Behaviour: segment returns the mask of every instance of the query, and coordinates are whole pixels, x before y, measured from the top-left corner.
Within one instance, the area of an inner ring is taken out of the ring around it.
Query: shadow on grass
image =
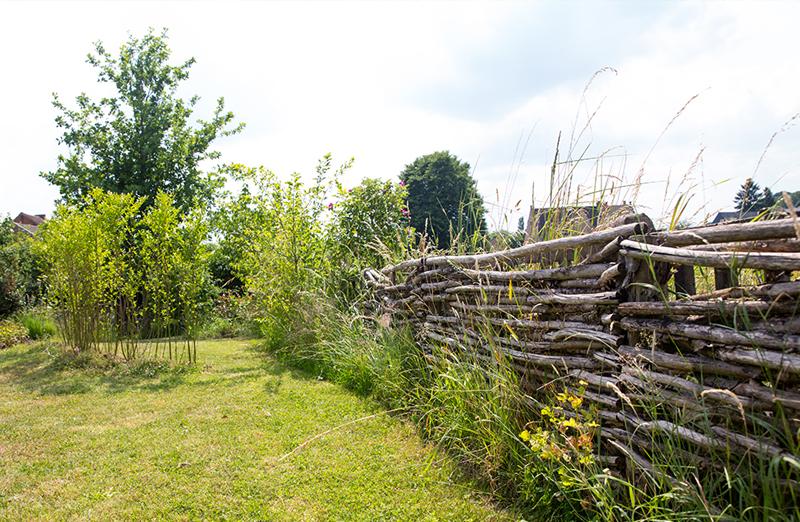
[[[268,394],[278,394],[283,375],[290,375],[293,379],[316,380],[316,376],[309,371],[292,367],[270,355],[260,346],[251,344],[243,347],[239,353],[252,354],[246,361],[236,361],[236,352],[231,354],[230,361],[237,364],[228,365],[224,358],[218,367],[203,367],[202,359],[198,367],[185,367],[169,368],[163,363],[152,361],[152,368],[147,368],[147,361],[139,361],[139,368],[132,371],[130,367],[123,365],[83,363],[64,353],[57,344],[45,342],[39,342],[0,350],[0,380],[25,391],[42,395],[64,395],[81,394],[100,389],[109,393],[117,393],[136,390],[151,392],[168,391],[180,385],[196,387],[217,386],[233,387],[267,377],[265,389]]]
[[[320,380],[320,372],[319,365],[309,361],[304,363],[297,359],[289,357],[277,351],[270,349],[265,342],[260,342],[249,345],[246,350],[258,357],[261,362],[261,367],[266,371],[275,375],[284,374],[288,373],[293,379],[302,380]]]
[[[156,391],[170,389],[182,383],[189,372],[172,369],[154,369],[140,373],[126,373],[127,368],[117,365],[100,366],[69,359],[70,355],[65,355],[56,344],[41,342],[11,348],[0,352],[0,377],[9,384],[26,391],[43,395],[65,395],[86,393],[94,389],[101,388],[113,393],[136,389]]]

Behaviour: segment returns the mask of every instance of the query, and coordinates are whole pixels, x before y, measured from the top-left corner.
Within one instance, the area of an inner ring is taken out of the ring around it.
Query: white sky
[[[534,186],[537,203],[546,192],[557,133],[563,130],[566,142],[578,114],[578,128],[597,110],[576,148],[591,157],[609,151],[601,164],[586,161],[576,171],[576,183],[591,182],[596,172],[633,179],[644,166],[638,205],[655,218],[668,214],[678,193],[692,193],[690,217],[697,219],[729,206],[739,185],[752,174],[771,136],[800,111],[800,2],[713,2],[701,3],[617,2],[493,3],[265,2],[0,2],[0,159],[0,214],[51,213],[59,193],[37,174],[55,168],[59,150],[50,93],[57,92],[68,102],[80,92],[97,93],[96,74],[84,59],[97,39],[113,51],[131,34],[142,35],[148,26],[169,28],[174,61],[197,58],[184,92],[204,97],[198,116],[207,116],[217,95],[248,126],[243,133],[217,142],[224,161],[262,164],[280,174],[311,171],[318,157],[329,151],[341,161],[353,155],[356,161],[344,184],[353,184],[365,176],[395,178],[405,165],[424,153],[447,149],[471,164],[496,227],[505,215],[516,225],[515,202],[527,207]],[[755,175],[756,181],[777,190],[800,190],[800,126],[788,125],[773,141]],[[594,72],[606,66],[614,68],[597,76],[583,99],[581,94]],[[672,118],[691,97],[698,95],[659,139]]]

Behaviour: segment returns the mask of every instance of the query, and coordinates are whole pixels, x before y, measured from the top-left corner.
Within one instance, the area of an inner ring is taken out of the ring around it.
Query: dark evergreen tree
[[[762,198],[762,193],[760,187],[751,178],[747,178],[736,195],[734,200],[735,204],[735,209],[743,213],[753,210],[757,208]]]
[[[400,177],[408,189],[408,203],[411,225],[418,233],[423,234],[434,240],[439,248],[450,249],[454,236],[470,242],[478,236],[484,235],[486,231],[485,211],[484,202],[470,173],[470,165],[446,151],[440,151],[417,158],[414,162],[406,166]]]
[[[765,187],[759,200],[756,206],[756,210],[761,210],[768,209],[774,206],[776,202],[782,199],[780,194],[778,195],[773,194],[769,187]]]

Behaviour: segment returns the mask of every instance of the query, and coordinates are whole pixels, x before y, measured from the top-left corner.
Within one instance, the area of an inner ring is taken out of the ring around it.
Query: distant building
[[[710,224],[715,224],[733,221],[743,220],[747,220],[752,219],[759,215],[760,211],[751,210],[744,212],[736,211],[732,211],[718,212]]]
[[[632,206],[624,202],[620,205],[601,204],[588,206],[538,208],[531,206],[525,234],[525,244],[550,238],[584,234],[589,232],[601,225],[610,222],[623,215],[635,213]]]
[[[15,231],[33,236],[37,231],[39,226],[46,220],[46,216],[42,214],[31,215],[22,212],[12,220],[14,225]]]

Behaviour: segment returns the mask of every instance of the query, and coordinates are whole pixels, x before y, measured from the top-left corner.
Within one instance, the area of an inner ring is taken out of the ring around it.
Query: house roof
[[[751,219],[757,216],[760,212],[753,210],[744,212],[738,211],[732,211],[718,212],[714,219],[713,219],[711,223],[714,224],[731,221],[740,220],[744,220]]]
[[[33,215],[22,212],[20,212],[12,221],[14,225],[14,231],[26,233],[32,236],[35,234],[39,226],[46,221],[46,216],[43,214],[39,214]]]
[[[31,215],[23,212],[21,212],[12,220],[16,223],[23,225],[32,225],[37,226],[43,223],[46,219],[44,214]]]

